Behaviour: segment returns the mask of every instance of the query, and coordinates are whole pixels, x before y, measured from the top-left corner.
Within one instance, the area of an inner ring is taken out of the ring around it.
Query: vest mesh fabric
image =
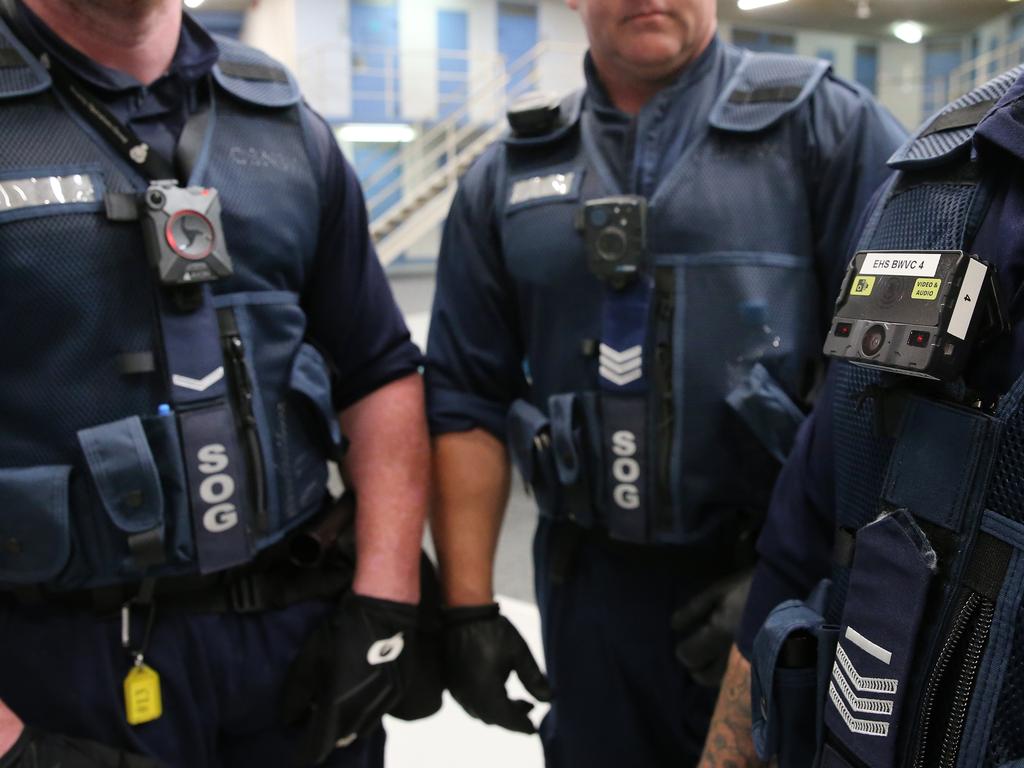
[[[28,67],[0,67],[0,93],[17,93],[33,89],[38,87],[39,79]],[[0,58],[13,49],[0,45]]]

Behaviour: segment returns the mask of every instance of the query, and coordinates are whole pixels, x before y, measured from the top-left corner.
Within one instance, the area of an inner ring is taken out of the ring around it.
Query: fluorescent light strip
[[[337,137],[341,142],[362,143],[407,143],[415,140],[416,132],[412,126],[404,124],[386,124],[354,123],[342,126],[336,130]]]
[[[788,0],[738,0],[737,5],[740,10],[753,10],[769,6],[776,5],[788,2]]]

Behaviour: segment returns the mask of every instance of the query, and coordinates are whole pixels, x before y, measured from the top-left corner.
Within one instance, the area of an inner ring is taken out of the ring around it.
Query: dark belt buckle
[[[251,575],[245,575],[231,581],[228,587],[228,603],[232,611],[239,614],[259,612],[265,609],[266,605],[263,582]]]

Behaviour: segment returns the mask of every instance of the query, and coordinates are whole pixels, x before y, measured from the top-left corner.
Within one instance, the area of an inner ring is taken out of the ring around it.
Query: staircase
[[[402,147],[400,153],[363,180],[363,188],[374,192],[367,202],[367,208],[372,211],[398,195],[398,201],[386,208],[370,222],[370,231],[375,241],[381,261],[386,267],[441,223],[446,216],[461,176],[492,142],[500,138],[505,130],[504,114],[509,104],[524,94],[538,89],[542,69],[539,65],[542,58],[554,54],[568,57],[577,71],[584,47],[545,40],[540,43],[506,68],[470,92],[461,106],[414,141]],[[494,105],[494,110],[485,110],[491,118],[481,121],[479,115],[481,103]],[[397,177],[385,183],[389,176]]]
[[[1024,39],[1010,41],[995,49],[981,54],[976,58],[963,63],[951,71],[949,75],[935,82],[933,86],[940,93],[945,93],[945,98],[941,103],[948,103],[982,85],[1003,72],[1024,63]]]

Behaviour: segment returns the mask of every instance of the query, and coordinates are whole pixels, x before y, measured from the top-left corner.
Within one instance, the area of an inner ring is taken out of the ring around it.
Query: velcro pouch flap
[[[571,393],[552,396],[549,400],[549,408],[555,463],[560,482],[566,486],[571,486],[579,482],[583,469],[583,457],[580,450],[578,430],[575,425],[574,410],[576,395]]]
[[[982,493],[978,487],[979,475],[984,476],[982,459],[991,452],[993,420],[981,412],[913,396],[907,403],[898,439],[891,458],[882,496],[891,508],[907,509],[918,517],[955,532],[960,530],[965,512]]]
[[[527,484],[533,484],[536,478],[534,457],[538,438],[549,430],[549,421],[546,415],[526,400],[519,399],[512,404],[508,416],[508,444],[512,459]]]
[[[331,381],[326,362],[318,350],[308,343],[302,343],[295,356],[290,375],[290,386],[292,390],[301,394],[309,400],[323,420],[333,446],[340,447],[343,443],[343,437],[333,406]]]
[[[805,417],[803,413],[761,363],[756,363],[746,378],[726,396],[726,401],[763,445],[778,461],[784,462],[792,447],[797,432]]]
[[[51,79],[47,71],[37,59],[23,46],[3,20],[0,20],[0,99],[20,97],[44,91],[50,87]]]
[[[860,530],[825,707],[825,726],[857,757],[874,768],[892,768],[896,765],[895,750],[903,703],[915,653],[922,615],[936,566],[936,556],[925,534],[904,509],[884,516]]]
[[[129,418],[78,431],[78,439],[100,498],[112,521],[121,530],[129,534],[142,533],[162,526],[164,501],[158,470],[139,416]]]
[[[66,565],[70,554],[70,535],[68,489],[71,466],[54,465],[0,470],[0,561],[0,582],[16,584],[42,584],[54,579]]]
[[[213,70],[216,82],[235,97],[259,106],[278,108],[293,106],[301,100],[301,92],[295,79],[285,67],[264,53],[227,38],[216,36],[216,41],[221,53],[219,60]]]
[[[731,132],[752,133],[764,130],[773,125],[806,102],[823,77],[831,70],[831,63],[822,60],[783,54],[745,52],[744,57],[732,79],[712,110],[709,120],[712,127]]]
[[[816,670],[779,670],[779,656],[787,640],[797,632],[806,632],[813,635],[823,622],[821,614],[805,602],[796,600],[789,600],[776,607],[769,615],[754,641],[751,686],[754,744],[760,758],[768,762],[780,752],[780,744],[792,735],[783,732],[783,723],[787,721],[786,712],[781,711],[793,703],[780,700],[777,694],[776,676],[780,673],[795,672],[810,672],[804,692],[813,711],[816,686]]]

